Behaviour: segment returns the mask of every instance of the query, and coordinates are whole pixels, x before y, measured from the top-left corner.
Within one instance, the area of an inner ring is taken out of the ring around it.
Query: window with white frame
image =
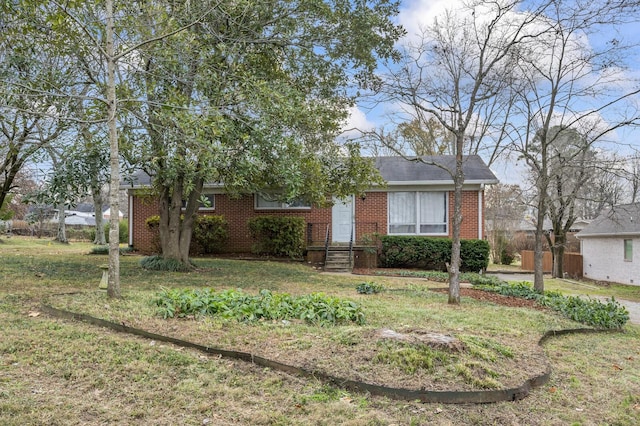
[[[260,194],[256,194],[255,199],[255,205],[256,209],[310,209],[311,205],[305,201],[299,200],[294,200],[288,203],[270,199]]]
[[[199,205],[198,210],[201,211],[210,211],[215,210],[215,195],[211,193],[207,194],[203,193],[198,201]],[[186,201],[183,200],[182,204],[182,208],[185,209],[186,207]]]
[[[629,239],[624,239],[624,261],[631,262],[633,257],[633,240]]]
[[[448,234],[448,199],[446,191],[431,191],[427,192],[411,191],[405,191],[401,192],[388,192],[388,208],[389,234],[443,235]]]

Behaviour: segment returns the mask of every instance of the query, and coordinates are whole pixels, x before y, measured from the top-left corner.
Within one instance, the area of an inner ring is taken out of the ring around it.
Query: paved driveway
[[[640,303],[622,299],[616,299],[619,303],[627,308],[630,318],[629,322],[633,324],[640,325]],[[493,274],[489,273],[486,275],[494,275],[502,280],[519,282],[523,281],[534,282],[534,275],[526,273],[525,274],[517,273],[507,274],[509,273],[499,273]],[[602,300],[608,299],[606,297],[593,295],[589,294],[589,288],[585,287],[583,295]]]

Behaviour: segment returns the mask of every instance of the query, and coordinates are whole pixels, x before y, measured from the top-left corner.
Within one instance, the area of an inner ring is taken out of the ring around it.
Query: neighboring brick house
[[[618,205],[606,210],[575,236],[580,240],[583,262],[583,276],[595,280],[634,285],[640,285],[640,257],[633,252],[640,247],[640,203]]]
[[[338,201],[331,207],[320,208],[297,203],[291,205],[267,200],[256,194],[248,194],[236,199],[228,197],[221,185],[205,185],[203,192],[211,202],[211,208],[201,208],[200,213],[222,215],[229,224],[229,239],[223,250],[227,252],[250,252],[252,243],[247,223],[250,218],[263,215],[302,216],[306,223],[306,246],[324,246],[327,233],[331,243],[349,243],[352,239],[357,244],[366,241],[368,236],[375,234],[413,235],[445,237],[452,234],[451,228],[453,208],[453,181],[447,169],[453,170],[456,158],[452,156],[424,157],[424,162],[409,161],[401,157],[376,157],[376,166],[387,183],[386,187],[372,187],[361,197],[352,196],[345,200]],[[464,163],[465,181],[463,195],[463,219],[461,233],[462,239],[484,238],[484,185],[498,183],[497,179],[479,156],[467,156]],[[152,248],[152,235],[144,223],[147,218],[158,213],[157,199],[149,195],[149,178],[145,175],[138,178],[129,189],[129,244],[136,249],[148,253]],[[435,162],[441,165],[428,164]]]

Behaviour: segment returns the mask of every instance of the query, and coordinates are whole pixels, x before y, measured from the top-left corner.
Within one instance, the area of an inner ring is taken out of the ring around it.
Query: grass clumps
[[[360,283],[356,287],[356,291],[360,294],[376,294],[380,293],[385,290],[384,285],[376,283],[372,281],[368,281]]]
[[[250,295],[238,290],[228,290],[217,292],[211,289],[168,289],[159,293],[153,301],[158,308],[159,314],[165,318],[197,316],[203,316],[208,315],[245,322],[252,322],[262,320],[302,320],[308,323],[324,326],[349,323],[364,324],[365,316],[361,306],[354,302],[324,295],[319,293],[296,297],[283,293],[273,293],[268,290],[261,290],[258,295]]]
[[[91,248],[90,254],[95,255],[108,255],[109,253],[109,246],[107,245],[98,245]],[[121,255],[126,253],[130,253],[134,250],[130,247],[119,247],[119,252]]]
[[[509,347],[490,339],[474,336],[459,336],[459,339],[462,341],[469,352],[476,357],[484,360],[494,362],[501,357],[510,358],[514,358],[514,351]]]
[[[183,263],[175,259],[166,259],[160,256],[151,256],[145,257],[140,260],[140,266],[147,270],[169,272],[187,272],[191,270],[191,268]]]
[[[501,386],[499,379],[504,375],[497,371],[505,360],[514,358],[514,353],[512,349],[491,339],[473,336],[460,336],[460,340],[465,344],[461,350],[434,346],[421,343],[396,341],[384,341],[378,343],[379,349],[373,360],[374,363],[387,365],[409,375],[424,374],[442,378],[445,370],[458,377],[474,388],[487,389],[494,389]]]
[[[536,292],[530,283],[525,281],[517,283],[482,284],[476,286],[484,290],[498,293],[502,295],[523,298],[536,301],[540,304],[559,312],[569,319],[594,327],[604,329],[621,329],[629,320],[629,314],[626,308],[612,297],[604,301],[587,297],[565,296],[558,292],[546,292],[542,294]]]
[[[374,362],[389,365],[399,369],[408,374],[413,374],[420,370],[425,370],[428,372],[434,372],[436,367],[448,364],[450,360],[450,354],[444,351],[432,348],[425,345],[419,345],[400,342],[383,342],[381,346],[380,350],[373,360]]]

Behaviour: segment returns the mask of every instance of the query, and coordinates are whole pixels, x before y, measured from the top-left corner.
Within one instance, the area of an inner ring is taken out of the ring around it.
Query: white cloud
[[[417,34],[421,33],[424,28],[432,23],[435,18],[443,13],[445,10],[454,6],[460,1],[458,0],[413,0],[405,3],[399,14],[399,23],[406,29],[408,38],[412,38]]]
[[[349,117],[342,128],[342,132],[341,137],[348,138],[356,137],[360,135],[362,131],[372,130],[377,124],[369,120],[364,112],[356,106],[349,108]]]

